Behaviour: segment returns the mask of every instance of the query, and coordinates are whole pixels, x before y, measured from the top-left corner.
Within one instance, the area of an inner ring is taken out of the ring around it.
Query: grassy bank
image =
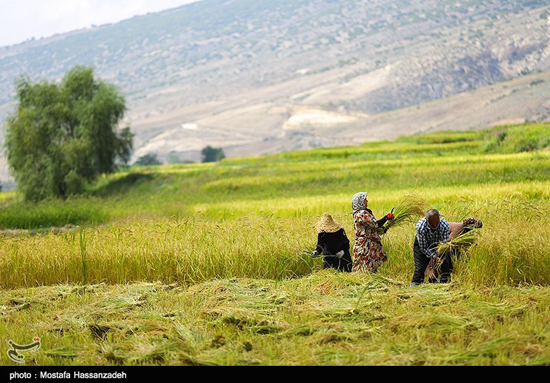
[[[549,149],[550,123],[495,128],[488,131],[446,132],[406,137],[393,142],[376,142],[359,146],[284,153],[264,157],[233,159],[214,164],[186,164],[139,168],[102,178],[90,187],[87,195],[73,197],[66,201],[48,201],[37,204],[24,203],[14,192],[0,193],[0,229],[35,229],[69,224],[92,225],[130,217],[153,217],[190,216],[196,211],[196,207],[231,202],[243,202],[273,199],[281,199],[281,209],[287,208],[291,210],[310,209],[312,206],[285,206],[285,199],[343,194],[347,198],[358,190],[367,189],[380,195],[413,189],[427,190],[444,187],[455,187],[457,194],[464,194],[470,188],[485,185],[499,187],[505,184],[539,181],[544,182],[550,179],[550,153]],[[522,145],[527,139],[532,145]]]

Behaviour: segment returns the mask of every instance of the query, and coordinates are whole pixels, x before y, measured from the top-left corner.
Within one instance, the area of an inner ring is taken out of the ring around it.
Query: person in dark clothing
[[[316,249],[310,254],[314,257],[323,256],[323,265],[324,269],[331,268],[344,272],[351,272],[353,264],[349,250],[350,242],[342,225],[334,221],[330,214],[324,213],[321,218],[314,226],[318,235],[318,239]]]

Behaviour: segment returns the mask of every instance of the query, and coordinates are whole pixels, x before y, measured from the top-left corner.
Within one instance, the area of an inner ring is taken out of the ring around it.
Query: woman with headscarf
[[[330,214],[324,213],[319,221],[313,226],[318,235],[316,250],[312,253],[312,257],[323,256],[323,264],[325,269],[330,268],[345,272],[351,272],[352,266],[352,261],[349,249],[349,240],[342,225],[335,221]]]
[[[378,269],[387,259],[386,255],[383,249],[380,236],[378,230],[389,220],[394,218],[392,212],[379,220],[376,219],[372,212],[368,207],[367,192],[361,192],[354,195],[352,202],[355,232],[356,236],[354,248],[354,257],[353,272],[369,272],[376,273]]]

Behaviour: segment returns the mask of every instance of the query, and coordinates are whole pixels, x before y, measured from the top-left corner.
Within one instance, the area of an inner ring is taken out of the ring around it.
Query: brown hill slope
[[[176,9],[134,18],[122,22],[0,49],[0,119],[12,109],[13,80],[23,72],[35,79],[59,79],[72,65],[93,65],[102,77],[119,85],[127,96],[130,108],[128,119],[137,135],[135,157],[155,151],[165,159],[171,151],[183,158],[197,158],[198,151],[207,144],[224,146],[229,155],[243,155],[365,141],[432,129],[455,128],[480,128],[504,121],[540,120],[550,115],[546,98],[550,65],[550,5],[545,1],[470,0],[448,1],[377,0],[373,1],[287,0],[206,0]]]

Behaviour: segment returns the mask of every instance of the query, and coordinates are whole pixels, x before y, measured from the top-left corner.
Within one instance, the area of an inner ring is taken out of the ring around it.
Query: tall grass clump
[[[81,253],[82,263],[83,282],[86,286],[88,283],[88,268],[87,261],[86,244],[85,231],[81,229],[79,233],[80,253]]]
[[[312,259],[302,254],[314,245],[314,240],[303,240],[312,236],[308,225],[300,220],[264,220],[244,217],[240,219],[220,223],[195,219],[145,219],[129,223],[121,222],[102,227],[88,228],[59,235],[54,234],[5,238],[0,249],[0,287],[7,288],[53,285],[63,283],[86,284],[104,282],[114,284],[142,281],[163,281],[167,283],[197,283],[215,278],[245,277],[275,279],[294,278],[309,274],[320,266]]]
[[[536,285],[550,285],[550,206],[546,203],[523,203],[512,200],[502,200],[495,203],[489,208],[481,213],[485,216],[483,220],[484,225],[482,229],[476,229],[476,233],[470,236],[469,233],[463,237],[464,243],[474,243],[463,251],[458,263],[458,272],[464,278],[477,285],[487,286],[531,284]]]
[[[32,236],[23,235],[3,239],[3,245],[0,249],[0,287],[5,288],[27,287],[65,283],[126,283],[142,281],[193,284],[212,279],[237,277],[281,280],[306,276],[322,268],[322,261],[303,255],[315,248],[316,238],[310,227],[316,215],[308,214],[287,218],[272,216],[243,216],[217,220],[210,217],[146,219],[113,222],[108,225],[63,233]],[[476,235],[475,243],[461,251],[453,277],[480,286],[531,284],[550,285],[550,208],[544,203],[523,204],[514,199],[477,207],[476,216],[483,220],[484,226]],[[380,274],[404,282],[411,278],[414,267],[412,251],[415,233],[413,221],[396,227],[383,236],[383,245],[389,259],[380,270]],[[348,235],[353,232],[353,220],[347,210],[334,210],[333,214],[344,226]],[[435,203],[444,216],[453,208],[455,202]],[[350,237],[350,250],[353,245],[354,237]]]

